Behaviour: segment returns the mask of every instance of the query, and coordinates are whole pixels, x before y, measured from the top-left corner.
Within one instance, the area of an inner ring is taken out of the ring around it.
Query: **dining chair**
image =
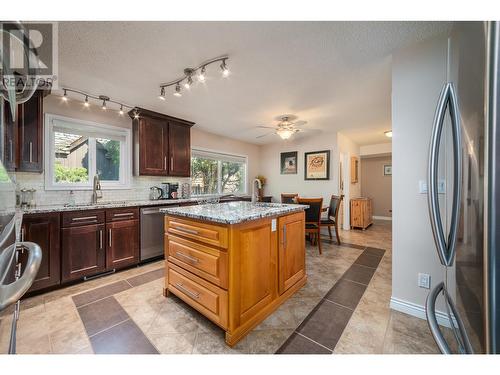
[[[298,194],[296,193],[282,193],[281,196],[281,203],[288,204],[292,204],[297,203],[296,200],[298,198]]]
[[[344,195],[337,196],[332,194],[331,198],[330,203],[328,210],[327,218],[321,219],[320,223],[320,227],[328,227],[329,237],[332,242],[332,236],[331,227],[334,226],[336,234],[338,245],[341,245],[341,242],[339,234],[338,221],[338,217],[340,209],[341,203],[344,197]]]
[[[318,244],[319,253],[322,254],[321,244],[320,237],[320,226],[323,198],[303,198],[297,197],[297,203],[307,205],[310,207],[305,210],[305,231],[310,237],[311,244]]]

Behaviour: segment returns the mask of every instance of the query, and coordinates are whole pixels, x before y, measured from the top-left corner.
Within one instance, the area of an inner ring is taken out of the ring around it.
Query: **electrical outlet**
[[[419,273],[418,274],[418,286],[422,288],[430,289],[430,280],[431,278],[429,274]]]

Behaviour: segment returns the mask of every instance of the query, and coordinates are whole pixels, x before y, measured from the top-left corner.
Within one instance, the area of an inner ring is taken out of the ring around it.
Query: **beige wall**
[[[399,309],[410,308],[411,312],[422,317],[426,300],[429,290],[417,287],[417,279],[419,271],[431,275],[431,289],[444,279],[444,271],[439,261],[434,243],[428,214],[427,195],[419,193],[419,181],[427,179],[428,150],[434,113],[439,95],[447,76],[447,38],[443,36],[400,51],[393,56],[392,93],[392,120],[393,140],[392,155],[393,175],[392,179],[393,207],[393,259],[392,296],[391,307]],[[449,290],[453,296],[454,290],[454,269],[449,269]],[[438,299],[438,310],[445,311],[443,306]],[[446,154],[446,148],[443,144],[440,153]]]
[[[267,184],[264,189],[266,195],[272,195],[275,201],[280,201],[280,193],[297,193],[301,196],[306,197],[323,197],[325,202],[329,202],[330,196],[338,193],[338,160],[337,137],[337,133],[324,133],[324,134],[292,139],[287,141],[279,141],[275,143],[261,146],[260,151],[260,168],[261,174],[267,178]],[[308,152],[330,150],[330,179],[314,181],[304,179],[304,153]],[[280,171],[280,152],[298,151],[297,174],[282,175]]]
[[[382,157],[365,157],[361,159],[361,192],[362,196],[372,198],[373,202],[373,216],[391,217],[392,203],[392,176],[388,176],[384,175],[384,165],[391,165],[392,161],[390,156],[386,156]]]

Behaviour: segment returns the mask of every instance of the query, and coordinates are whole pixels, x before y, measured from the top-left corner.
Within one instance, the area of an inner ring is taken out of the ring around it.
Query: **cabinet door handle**
[[[21,242],[24,242],[25,240],[25,228],[23,225],[21,232]]]
[[[167,156],[165,156],[164,159],[164,170],[167,170]]]
[[[179,283],[176,283],[175,286],[180,290],[191,297],[197,299],[200,297],[200,294],[192,291],[186,288],[183,284]]]
[[[80,221],[93,220],[97,220],[97,216],[88,216],[84,217],[80,217],[72,218],[72,221]]]
[[[103,233],[102,228],[99,232],[100,250],[101,249],[102,251],[103,247]]]
[[[114,214],[114,217],[125,217],[132,216],[135,214],[131,212],[128,213],[118,213]]]
[[[199,259],[183,253],[178,251],[176,253],[177,256],[182,257],[194,263],[198,263],[199,261]]]
[[[170,165],[171,169],[174,169],[174,158],[175,157],[171,156],[170,161]]]
[[[13,160],[13,141],[11,140],[9,140],[9,161],[12,162]]]
[[[112,246],[112,230],[110,227],[108,230],[109,244],[110,249]]]
[[[32,163],[33,161],[33,143],[31,142],[29,142],[29,162]]]

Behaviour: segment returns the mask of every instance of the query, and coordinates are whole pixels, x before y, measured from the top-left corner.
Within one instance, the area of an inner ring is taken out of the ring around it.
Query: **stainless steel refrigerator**
[[[12,77],[14,73],[9,66],[9,50],[5,42],[26,34],[24,28],[21,24],[9,23],[7,28],[3,22],[0,26],[0,36],[2,44],[0,59],[0,76],[1,80],[0,95],[0,312],[11,309],[12,320],[2,319],[0,324],[8,324],[11,332],[8,348],[0,347],[0,354],[6,353],[15,354],[16,350],[16,334],[17,322],[20,317],[20,299],[31,286],[40,266],[42,253],[40,247],[35,243],[19,241],[19,234],[22,221],[22,212],[16,208],[15,185],[12,180],[13,174],[8,172],[4,166],[4,158],[14,156],[15,146],[6,138],[6,119],[9,118],[9,123],[14,123],[17,116],[17,105],[26,101],[32,96],[36,86],[20,89],[3,84],[8,77]],[[16,39],[26,54],[33,53],[34,49],[29,45],[28,38]],[[33,72],[22,72],[31,76]],[[14,30],[23,33],[17,35]]]
[[[444,280],[430,291],[426,304],[426,315],[432,335],[442,353],[500,353],[500,310],[497,305],[500,300],[500,187],[500,175],[499,94],[500,24],[496,22],[456,22],[453,26],[449,36],[447,78],[437,103],[430,145],[428,173],[428,198],[430,222],[439,259],[443,267]],[[435,307],[439,302],[443,306],[449,329],[439,326]],[[442,177],[447,183],[447,193],[445,197],[439,197],[439,187]],[[443,177],[441,165],[446,165]]]

